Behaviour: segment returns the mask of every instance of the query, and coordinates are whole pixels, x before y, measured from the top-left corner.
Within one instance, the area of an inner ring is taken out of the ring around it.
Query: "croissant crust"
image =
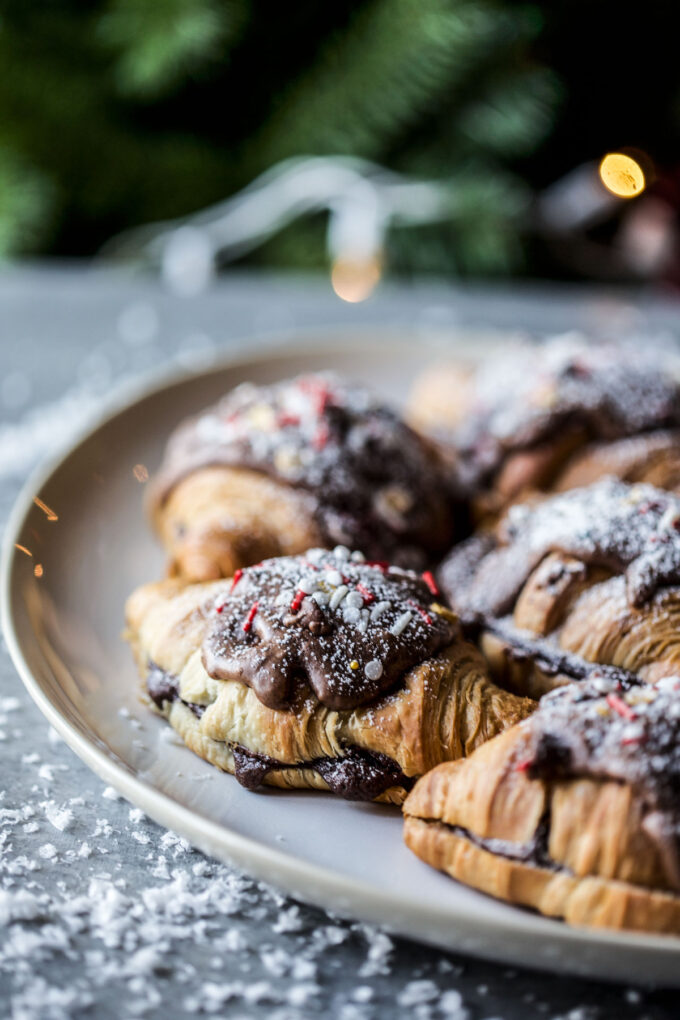
[[[534,704],[500,689],[489,680],[483,659],[473,645],[459,640],[408,671],[398,689],[363,707],[334,711],[317,700],[312,691],[304,688],[285,711],[266,707],[247,684],[233,680],[217,680],[208,675],[201,659],[201,647],[216,594],[224,588],[224,582],[183,587],[179,580],[173,579],[139,588],[127,603],[127,632],[142,678],[147,679],[152,668],[176,679],[180,697],[162,702],[163,713],[184,741],[195,753],[227,772],[235,771],[234,747],[288,766],[270,769],[262,780],[272,786],[327,789],[327,782],[308,764],[320,759],[342,759],[350,747],[389,758],[404,779],[381,793],[376,799],[400,804],[411,781],[442,761],[468,754],[489,738],[528,715]]]
[[[680,934],[680,904],[678,877],[655,830],[645,798],[632,784],[596,778],[575,778],[552,782],[530,777],[522,767],[529,744],[529,725],[521,724],[490,741],[467,760],[440,765],[418,781],[404,804],[406,845],[422,860],[456,879],[490,895],[578,925]]]

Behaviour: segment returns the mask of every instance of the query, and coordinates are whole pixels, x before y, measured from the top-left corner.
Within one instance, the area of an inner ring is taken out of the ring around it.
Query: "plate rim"
[[[483,944],[458,947],[441,937],[447,923],[460,926],[471,925],[476,937],[488,930],[488,922],[477,923],[473,906],[451,912],[444,905],[417,910],[416,900],[395,900],[393,895],[328,867],[304,861],[292,853],[269,846],[194,811],[136,775],[77,729],[50,699],[26,659],[15,623],[14,571],[19,558],[15,545],[34,508],[33,498],[77,451],[101,429],[139,402],[175,385],[188,384],[212,373],[266,361],[272,357],[297,357],[311,352],[324,356],[330,337],[343,336],[345,346],[370,329],[374,340],[397,345],[399,337],[411,333],[434,354],[442,355],[445,349],[419,335],[415,328],[366,324],[359,326],[302,327],[243,336],[229,342],[229,350],[219,349],[195,369],[165,365],[118,384],[103,404],[30,472],[15,500],[7,520],[0,553],[0,623],[12,663],[34,703],[75,754],[100,777],[159,824],[180,833],[208,855],[227,861],[259,880],[276,885],[300,900],[356,919],[381,925],[393,934],[502,964],[555,972],[555,962],[538,957],[524,963],[511,951],[503,957]],[[680,958],[680,937],[574,926],[549,918],[555,926],[551,934],[566,948],[604,945],[610,951],[618,947],[668,958]],[[526,912],[516,907],[494,923],[495,937],[526,933]],[[558,971],[619,983],[623,978],[609,977],[575,960],[571,966],[562,959]],[[454,355],[456,334],[512,335],[513,331],[477,329],[464,325],[445,330]],[[315,338],[325,338],[325,343],[309,344]],[[406,920],[416,923],[406,928]]]

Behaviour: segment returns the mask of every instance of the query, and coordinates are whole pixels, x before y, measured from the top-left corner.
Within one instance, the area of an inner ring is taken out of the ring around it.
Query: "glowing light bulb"
[[[645,188],[645,176],[642,168],[638,162],[630,156],[623,153],[608,153],[601,161],[599,169],[600,177],[604,185],[612,194],[622,198],[633,198],[640,194]]]
[[[331,284],[337,296],[348,303],[358,303],[368,298],[375,288],[381,278],[381,263],[378,257],[373,257],[360,259],[338,258],[334,261],[331,271]]]

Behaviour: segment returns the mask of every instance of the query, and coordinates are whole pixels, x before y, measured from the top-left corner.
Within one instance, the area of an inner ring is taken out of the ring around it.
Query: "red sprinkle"
[[[299,416],[292,414],[281,413],[277,419],[279,427],[296,426],[300,424],[300,420]]]
[[[252,606],[246,619],[243,625],[244,632],[249,632],[251,628],[253,620],[258,610],[258,602],[256,601]]]
[[[430,591],[434,596],[440,596],[440,591],[437,585],[434,577],[431,571],[428,570],[422,573],[422,577]]]
[[[360,582],[356,586],[357,590],[360,592],[364,599],[365,604],[369,604],[375,600],[375,595],[371,592]]]
[[[221,605],[216,607],[216,612],[219,614],[221,614],[224,608],[224,604]]]
[[[297,612],[301,605],[305,597],[305,593],[298,589],[291,603],[290,608],[290,612]]]
[[[389,565],[388,561],[374,561],[365,561],[364,565],[367,567],[376,568],[380,569],[384,575],[389,569]]]
[[[327,444],[330,436],[328,425],[323,421],[316,432],[312,442],[315,449],[320,450],[324,448]]]
[[[230,589],[230,592],[232,592],[240,580],[243,574],[243,570],[239,568],[235,571]]]
[[[526,772],[534,763],[534,758],[526,758],[517,763],[515,767],[515,771],[522,772]]]
[[[413,606],[426,623],[430,626],[432,626],[432,619],[430,615],[420,606],[413,600],[409,599],[409,604]]]
[[[615,693],[608,693],[606,700],[610,707],[616,711],[619,715],[628,720],[633,720],[637,718],[635,713],[632,708]]]

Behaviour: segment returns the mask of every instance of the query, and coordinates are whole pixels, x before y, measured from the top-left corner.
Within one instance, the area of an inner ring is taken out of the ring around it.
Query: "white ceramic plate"
[[[172,741],[170,727],[147,711],[138,699],[138,681],[128,649],[120,639],[124,598],[138,584],[161,575],[164,561],[142,515],[142,488],[133,471],[138,464],[154,470],[169,431],[181,417],[204,406],[241,380],[264,382],[312,369],[330,368],[368,383],[399,401],[428,352],[416,337],[392,340],[334,334],[312,347],[308,342],[221,362],[205,373],[166,380],[122,402],[57,461],[32,479],[20,497],[5,537],[3,623],[10,651],[27,689],[49,721],[89,767],[157,821],[179,832],[205,851],[235,864],[307,901],[390,926],[391,930],[446,947],[500,961],[627,981],[655,981],[680,986],[680,939],[580,930],[495,901],[459,885],[421,863],[402,845],[400,816],[393,808],[347,803],[328,795],[305,792],[249,792]],[[466,337],[449,341],[467,358],[488,349],[483,339]],[[35,495],[55,513],[55,521],[34,502]],[[18,543],[33,552],[31,558],[15,547]],[[43,574],[37,579],[33,569],[39,561]]]

